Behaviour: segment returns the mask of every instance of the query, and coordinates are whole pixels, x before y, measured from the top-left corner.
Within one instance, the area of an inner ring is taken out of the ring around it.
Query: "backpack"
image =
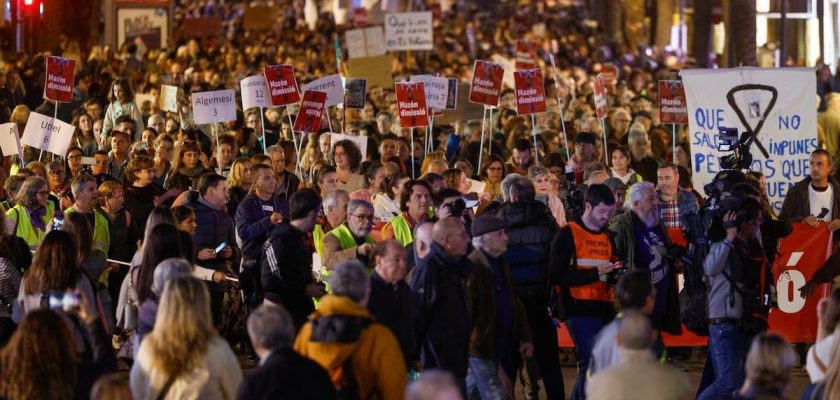
[[[683,323],[688,330],[700,336],[708,336],[708,297],[706,279],[702,267],[693,266],[688,268],[684,274],[684,286],[682,290],[679,294],[679,301],[681,317]]]

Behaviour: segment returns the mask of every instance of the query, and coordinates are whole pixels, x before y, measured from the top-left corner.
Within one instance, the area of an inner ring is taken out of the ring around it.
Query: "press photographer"
[[[760,202],[752,197],[739,202],[732,201],[715,217],[710,234],[712,242],[709,253],[704,262],[704,267],[709,289],[708,301],[709,333],[709,358],[714,366],[714,379],[708,387],[702,388],[698,399],[708,399],[725,398],[740,387],[744,379],[744,363],[751,338],[766,329],[771,295],[772,273],[757,235],[763,221],[763,214]]]
[[[595,336],[613,318],[615,311],[613,304],[615,299],[613,287],[615,274],[621,267],[621,263],[614,259],[612,240],[607,229],[610,217],[616,205],[612,191],[604,184],[595,184],[588,187],[585,193],[584,208],[582,216],[573,220],[565,227],[561,229],[552,241],[549,264],[553,269],[550,278],[552,283],[562,288],[561,296],[566,318],[565,322],[575,346],[576,357],[578,364],[578,378],[573,391],[582,397]]]

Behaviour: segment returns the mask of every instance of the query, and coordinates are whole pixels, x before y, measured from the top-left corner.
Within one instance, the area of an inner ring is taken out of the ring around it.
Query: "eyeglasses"
[[[355,217],[361,221],[372,221],[374,217],[373,215],[359,214],[349,214]]]

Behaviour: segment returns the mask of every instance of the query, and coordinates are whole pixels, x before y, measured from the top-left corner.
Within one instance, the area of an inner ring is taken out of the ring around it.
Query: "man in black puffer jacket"
[[[496,215],[503,219],[507,226],[506,230],[509,240],[505,257],[509,265],[515,293],[524,304],[533,337],[534,355],[545,386],[548,399],[565,399],[563,379],[558,357],[559,353],[556,329],[547,311],[549,287],[548,282],[548,261],[551,242],[558,230],[556,222],[548,207],[535,199],[535,191],[533,183],[525,177],[513,177],[510,185],[509,202],[502,205]],[[534,386],[531,382],[529,390],[534,391]]]

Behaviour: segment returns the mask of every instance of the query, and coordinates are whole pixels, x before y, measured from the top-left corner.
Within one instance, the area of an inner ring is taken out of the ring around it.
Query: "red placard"
[[[299,102],[300,100],[300,95],[293,68],[291,65],[271,65],[264,68],[264,73],[269,89],[272,104],[277,107]]]
[[[688,124],[687,106],[684,88],[682,81],[676,80],[660,80],[658,83],[658,90],[660,113],[660,122],[674,124]]]
[[[473,103],[483,104],[488,106],[497,107],[499,103],[500,93],[502,86],[504,73],[504,69],[501,65],[481,60],[477,60],[474,65],[473,76],[469,96],[469,101]]]
[[[60,102],[72,102],[75,74],[75,60],[60,57],[50,56],[46,60],[46,79],[43,96],[44,99]]]
[[[516,45],[515,52],[515,69],[520,70],[532,69],[536,68],[537,58],[537,43],[525,40],[519,40]]]
[[[605,85],[616,85],[618,78],[618,68],[615,64],[611,63],[606,63],[602,65],[601,72],[602,77]]]
[[[358,28],[367,26],[367,8],[358,7],[353,9],[353,19],[354,27]]]
[[[533,69],[514,72],[516,102],[517,104],[517,113],[520,115],[540,113],[546,111],[546,107],[545,90],[542,69]]]
[[[405,82],[395,83],[395,88],[398,104],[400,123],[400,127],[424,127],[429,125],[428,118],[428,112],[426,104],[425,91],[424,82]]]
[[[603,80],[602,74],[600,74],[595,77],[594,84],[594,98],[596,110],[597,118],[602,119],[607,117],[608,107],[607,96]]]
[[[303,100],[295,121],[294,128],[295,131],[307,133],[319,131],[321,126],[323,112],[325,107],[327,96],[324,92],[308,90],[303,94]]]

